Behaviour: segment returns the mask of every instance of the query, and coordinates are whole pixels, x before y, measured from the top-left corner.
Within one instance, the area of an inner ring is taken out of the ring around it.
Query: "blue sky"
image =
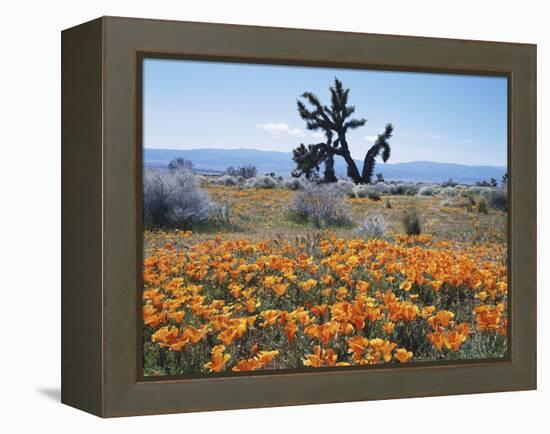
[[[262,65],[179,60],[145,59],[143,75],[143,129],[144,146],[150,148],[184,149],[203,148],[249,148],[265,150],[290,151],[300,143],[315,143],[319,141],[318,133],[307,131],[296,109],[296,100],[305,90],[314,92],[323,103],[330,103],[328,88],[337,76],[350,91],[350,104],[357,106],[355,116],[367,118],[367,125],[348,134],[351,154],[360,160],[389,121],[395,126],[390,162],[429,161],[506,166],[507,156],[507,78],[426,73],[393,72],[344,69]]]

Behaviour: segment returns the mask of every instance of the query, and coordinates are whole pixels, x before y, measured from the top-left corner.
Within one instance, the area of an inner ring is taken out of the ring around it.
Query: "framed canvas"
[[[536,385],[536,49],[535,45],[107,17],[62,31],[62,403],[105,417],[535,389]]]

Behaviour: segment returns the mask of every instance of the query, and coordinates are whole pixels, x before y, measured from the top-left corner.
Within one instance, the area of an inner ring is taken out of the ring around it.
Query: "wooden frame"
[[[536,46],[532,45],[212,24],[104,17],[62,32],[62,402],[103,417],[409,397],[535,389],[536,385]],[[501,361],[354,370],[336,370],[223,377],[143,381],[138,374],[139,318],[136,307],[140,296],[140,215],[138,211],[141,168],[140,131],[139,61],[145,55],[280,64],[501,75],[509,77],[509,187],[510,317],[510,359]]]

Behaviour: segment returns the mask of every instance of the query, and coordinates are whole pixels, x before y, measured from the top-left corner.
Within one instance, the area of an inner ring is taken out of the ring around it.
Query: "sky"
[[[390,143],[392,151],[389,162],[430,161],[477,165],[507,166],[507,78],[499,77],[326,68],[265,65],[187,60],[145,59],[143,66],[143,145],[148,148],[169,149],[222,148],[228,149],[245,148],[288,152],[301,143],[317,143],[324,137],[318,132],[308,131],[296,108],[296,100],[305,90],[315,93],[324,104],[330,104],[329,87],[337,76],[350,91],[348,103],[356,107],[355,117],[368,119],[365,126],[348,133],[348,141],[353,158],[362,159],[386,124],[391,122],[395,129]]]

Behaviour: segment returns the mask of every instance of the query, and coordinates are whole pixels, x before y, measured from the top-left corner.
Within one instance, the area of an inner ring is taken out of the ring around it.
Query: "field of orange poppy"
[[[506,213],[494,210],[488,213],[476,213],[461,207],[452,208],[439,197],[391,196],[386,201],[352,198],[345,199],[355,219],[374,213],[383,215],[388,223],[388,232],[384,237],[369,239],[359,237],[353,228],[316,228],[294,222],[286,217],[286,206],[296,192],[285,189],[240,189],[234,186],[208,185],[209,196],[230,208],[232,225],[215,231],[153,230],[144,232],[143,291],[143,367],[145,376],[182,375],[263,370],[308,369],[341,366],[468,360],[503,357],[507,351],[507,283]],[[402,234],[399,222],[403,210],[413,205],[420,211],[424,224],[421,236]]]

